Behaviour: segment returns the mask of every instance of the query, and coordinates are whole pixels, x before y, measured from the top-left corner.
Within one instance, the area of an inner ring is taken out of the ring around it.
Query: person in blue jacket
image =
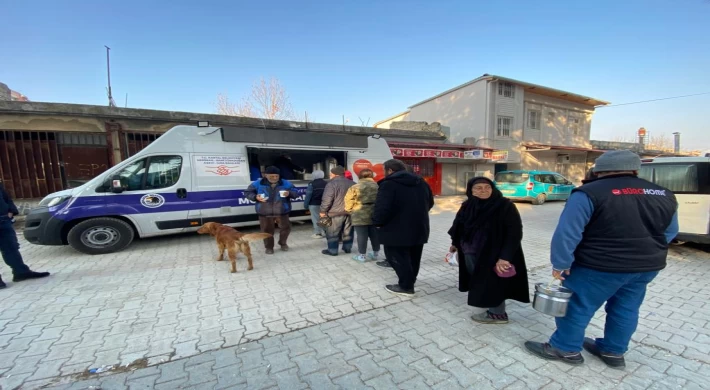
[[[531,353],[547,360],[555,360],[570,364],[582,364],[584,360],[580,350],[586,350],[612,368],[625,368],[624,356],[638,323],[640,307],[644,299],[647,286],[666,265],[668,245],[679,232],[677,210],[678,204],[674,194],[669,190],[638,177],[642,162],[637,154],[624,150],[616,150],[605,153],[595,161],[594,173],[597,177],[573,191],[562,213],[551,243],[552,276],[573,292],[568,304],[566,316],[556,318],[557,329],[547,343],[529,341],[524,344]],[[605,304],[606,316],[603,338],[585,338],[585,331],[596,311]]]
[[[23,280],[42,278],[49,276],[50,272],[34,272],[25,264],[19,250],[20,246],[13,225],[15,216],[19,215],[19,211],[12,200],[9,194],[0,183],[0,249],[4,262],[12,269],[14,282],[25,281]],[[0,276],[0,290],[7,287]]]
[[[282,251],[288,251],[289,249],[287,242],[291,229],[291,225],[289,215],[292,209],[292,200],[297,198],[299,195],[294,185],[290,181],[280,178],[280,171],[277,167],[271,166],[265,169],[264,178],[257,180],[250,184],[245,193],[246,198],[252,201],[256,202],[256,212],[259,217],[261,231],[265,233],[274,234],[277,220],[280,229],[278,242]],[[274,237],[264,239],[266,254],[274,254]]]

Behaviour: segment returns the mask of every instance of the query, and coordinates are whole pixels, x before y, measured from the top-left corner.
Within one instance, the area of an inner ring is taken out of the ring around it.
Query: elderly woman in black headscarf
[[[476,177],[468,181],[466,192],[468,200],[463,203],[455,218],[453,225],[448,232],[452,239],[451,252],[458,252],[459,264],[459,291],[468,293],[468,305],[488,310],[472,316],[473,320],[480,323],[501,324],[508,323],[505,300],[510,299],[525,303],[530,303],[526,265],[521,245],[523,230],[520,215],[515,205],[509,200],[503,197],[493,181],[484,177]]]

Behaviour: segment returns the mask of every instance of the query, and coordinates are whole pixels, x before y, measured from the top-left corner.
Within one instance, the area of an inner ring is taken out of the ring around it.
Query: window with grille
[[[413,172],[423,177],[435,177],[435,159],[401,159],[404,163],[412,167]]]
[[[499,82],[498,85],[498,95],[509,98],[514,98],[515,96],[515,87],[513,84],[504,82]]]
[[[513,117],[499,116],[497,118],[497,137],[510,137],[511,129],[512,129]]]
[[[536,129],[536,130],[540,129],[541,117],[541,111],[537,110],[528,110],[528,128],[531,129]]]

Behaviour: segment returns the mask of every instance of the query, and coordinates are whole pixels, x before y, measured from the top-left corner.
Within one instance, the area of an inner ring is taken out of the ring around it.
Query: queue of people
[[[677,202],[672,192],[638,177],[641,163],[639,156],[629,151],[609,151],[597,159],[592,172],[571,195],[562,213],[551,243],[552,276],[573,292],[565,317],[556,318],[557,329],[546,343],[527,341],[524,347],[535,356],[575,365],[583,363],[582,348],[614,369],[625,367],[624,355],[638,323],[639,309],[644,299],[647,286],[666,265],[668,246],[678,232]],[[308,206],[313,211],[318,211],[318,218],[313,218],[315,235],[320,235],[316,223],[328,216],[331,223],[325,230],[328,246],[322,253],[337,257],[340,241],[344,252],[351,253],[354,228],[358,244],[357,260],[377,259],[380,247],[384,247],[386,260],[377,265],[391,266],[397,274],[399,283],[385,286],[388,291],[402,295],[414,295],[423,249],[429,238],[429,212],[434,204],[432,192],[426,182],[399,160],[389,160],[384,165],[386,177],[375,184],[370,170],[360,171],[358,185],[348,180],[342,167],[333,168],[328,184],[317,174],[309,187]],[[506,300],[530,303],[528,273],[522,246],[523,224],[516,206],[502,195],[493,181],[484,177],[476,177],[468,181],[466,189],[467,200],[461,205],[448,232],[452,240],[450,250],[457,253],[459,260],[459,291],[468,293],[468,305],[486,310],[471,316],[472,320],[484,324],[507,324]],[[585,337],[585,331],[594,313],[604,304],[607,315],[603,337]],[[366,253],[368,238],[373,252]],[[630,188],[645,191],[625,191]]]

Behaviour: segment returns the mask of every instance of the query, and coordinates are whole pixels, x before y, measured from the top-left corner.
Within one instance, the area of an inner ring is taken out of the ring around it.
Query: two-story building
[[[581,181],[587,168],[600,153],[590,145],[590,134],[592,117],[596,107],[608,105],[609,102],[577,94],[494,75],[485,74],[480,77],[415,104],[406,111],[374,124],[377,128],[398,128],[398,122],[437,122],[448,128],[449,137],[448,142],[455,144],[463,144],[493,149],[490,158],[478,162],[471,167],[472,171],[483,172],[492,177],[496,172],[513,169],[542,169],[560,172],[576,183]]]

